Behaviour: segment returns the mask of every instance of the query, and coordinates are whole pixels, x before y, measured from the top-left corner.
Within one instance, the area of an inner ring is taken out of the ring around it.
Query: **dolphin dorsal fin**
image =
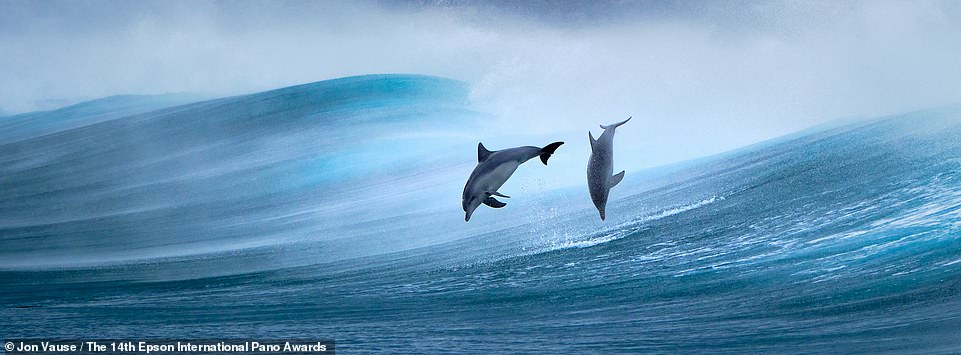
[[[593,152],[595,144],[596,144],[597,140],[593,137],[591,132],[589,130],[589,139],[591,146],[592,152]]]
[[[488,150],[484,147],[482,143],[479,142],[478,147],[478,163],[481,163],[485,161],[492,152]]]
[[[613,188],[614,187],[620,182],[621,182],[625,174],[625,171],[621,171],[621,172],[611,177],[609,184],[609,188]]]

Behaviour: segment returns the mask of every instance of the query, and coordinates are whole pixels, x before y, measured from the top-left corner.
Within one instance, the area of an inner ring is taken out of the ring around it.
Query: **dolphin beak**
[[[601,220],[604,221],[605,219],[605,212],[604,210],[600,210],[599,212]]]
[[[468,222],[470,220],[471,216],[471,212],[466,212],[465,215],[465,222]]]

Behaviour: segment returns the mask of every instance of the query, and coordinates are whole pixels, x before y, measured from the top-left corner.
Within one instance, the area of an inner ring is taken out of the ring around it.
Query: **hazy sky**
[[[837,117],[881,115],[961,102],[961,1],[800,1],[796,2],[746,1],[617,1],[572,3],[556,1],[261,2],[173,1],[0,1],[0,111],[11,113],[52,108],[66,103],[118,94],[151,94],[173,92],[238,94],[351,75],[375,73],[416,73],[450,77],[470,83],[475,106],[502,118],[501,127],[540,133],[563,133],[586,141],[586,130],[634,115],[631,149],[648,152],[656,158],[638,159],[638,165],[652,165],[717,152],[794,131]]]

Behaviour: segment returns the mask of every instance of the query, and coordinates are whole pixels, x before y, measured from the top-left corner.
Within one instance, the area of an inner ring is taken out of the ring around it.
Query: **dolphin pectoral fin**
[[[478,163],[484,162],[492,152],[488,150],[484,147],[482,143],[479,142],[478,147]]]
[[[505,206],[506,206],[506,204],[493,198],[494,197],[489,197],[483,201],[483,204],[493,208],[501,208]]]
[[[621,182],[625,174],[625,171],[621,171],[621,172],[615,175],[610,178],[609,187],[609,188],[613,188],[614,187],[620,182]]]
[[[592,151],[592,152],[594,151],[594,147],[596,143],[597,140],[593,137],[591,132],[589,130],[589,139]]]
[[[510,196],[504,195],[500,193],[495,191],[496,192],[488,192],[489,195],[492,195],[501,197],[506,198],[510,198]]]
[[[548,160],[550,157],[556,150],[560,145],[564,144],[564,142],[556,142],[549,144],[541,149],[539,156],[544,165],[547,165]]]

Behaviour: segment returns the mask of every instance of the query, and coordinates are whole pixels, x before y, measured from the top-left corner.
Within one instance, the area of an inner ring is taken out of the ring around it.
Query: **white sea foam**
[[[569,238],[563,241],[551,244],[547,251],[549,251],[573,248],[586,248],[620,239],[644,228],[643,223],[661,219],[675,215],[711,204],[724,199],[724,197],[715,195],[703,200],[679,206],[664,209],[652,214],[644,215],[623,223],[617,225],[609,229],[596,234],[592,234],[590,238],[584,239],[573,239]]]

